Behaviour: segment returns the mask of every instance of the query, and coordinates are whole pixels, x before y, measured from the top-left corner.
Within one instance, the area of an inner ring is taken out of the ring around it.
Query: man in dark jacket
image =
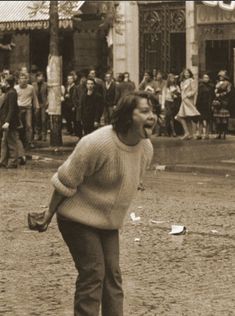
[[[65,90],[65,99],[63,109],[62,108],[64,118],[66,119],[66,125],[68,134],[72,135],[75,134],[76,116],[76,108],[78,104],[77,91],[74,78],[72,74],[67,75],[67,84]]]
[[[100,120],[103,113],[103,99],[101,95],[96,92],[95,87],[95,82],[93,78],[88,78],[87,81],[86,86],[87,90],[85,94],[82,96],[81,101],[81,116],[83,128],[85,135],[86,135],[92,132],[97,128],[98,128],[100,124]]]
[[[0,121],[1,125],[0,126],[3,131],[3,135],[1,145],[1,152],[0,167],[11,168],[17,168],[18,150],[18,145],[19,137],[17,128],[18,128],[20,124],[19,119],[19,110],[17,102],[17,93],[15,89],[14,90],[15,79],[11,74],[6,81],[8,86],[4,101],[0,111]]]
[[[116,84],[114,80],[113,81],[112,74],[110,73],[106,73],[105,78],[104,88],[105,94],[104,93],[105,104],[105,108],[104,119],[106,124],[110,124],[114,105],[115,105],[116,86]]]

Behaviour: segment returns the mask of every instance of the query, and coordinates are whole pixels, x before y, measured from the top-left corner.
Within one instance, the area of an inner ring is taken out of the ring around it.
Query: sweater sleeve
[[[77,187],[83,183],[84,178],[92,175],[101,167],[104,160],[104,155],[100,155],[100,151],[98,146],[93,142],[90,141],[90,134],[80,140],[73,152],[64,163],[60,166],[58,170],[53,176],[51,180],[53,185],[58,192],[65,196],[69,197],[74,195],[77,191]]]

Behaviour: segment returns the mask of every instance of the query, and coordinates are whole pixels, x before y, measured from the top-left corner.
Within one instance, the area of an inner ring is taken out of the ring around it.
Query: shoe
[[[19,160],[19,164],[21,165],[25,165],[27,160],[26,161],[26,156],[22,156],[18,158]]]
[[[1,163],[0,164],[0,168],[7,168],[7,166],[5,164]]]
[[[184,135],[185,136],[181,137],[181,140],[188,140],[192,139],[192,136],[190,135],[186,135],[188,134]]]
[[[197,135],[195,137],[196,140],[201,140],[203,138],[201,137],[203,136]]]
[[[220,134],[216,136],[215,139],[221,139],[221,135]]]

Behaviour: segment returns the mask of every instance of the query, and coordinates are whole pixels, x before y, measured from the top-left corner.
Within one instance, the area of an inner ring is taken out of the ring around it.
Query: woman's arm
[[[54,191],[51,198],[48,210],[45,211],[44,216],[42,219],[36,221],[39,227],[39,232],[45,232],[47,229],[55,213],[57,212],[58,208],[66,198],[66,197],[55,190]]]

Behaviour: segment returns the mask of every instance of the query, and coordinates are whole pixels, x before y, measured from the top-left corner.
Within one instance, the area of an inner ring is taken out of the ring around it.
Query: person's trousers
[[[21,129],[20,133],[20,137],[23,144],[26,146],[32,143],[33,136],[32,119],[32,108],[30,107],[19,107],[20,109],[19,116],[20,114],[20,119],[23,125],[23,129]]]
[[[47,134],[47,116],[46,107],[44,105],[40,104],[40,108],[37,110],[36,111],[35,115],[36,121],[35,119],[36,123],[35,129],[36,131],[36,135],[39,137],[43,136],[44,138]]]
[[[19,136],[18,135],[18,131],[14,129],[7,129],[9,130],[4,130],[3,133],[1,143],[1,156],[0,163],[6,166],[17,166],[18,153],[18,149],[17,142]]]
[[[102,306],[102,316],[123,316],[123,297],[121,271],[119,265],[119,230],[103,230],[94,228],[78,223],[66,220],[57,215],[58,226],[63,238],[69,249],[79,274],[76,283],[76,288],[74,302],[74,316],[99,316],[100,303]]]

